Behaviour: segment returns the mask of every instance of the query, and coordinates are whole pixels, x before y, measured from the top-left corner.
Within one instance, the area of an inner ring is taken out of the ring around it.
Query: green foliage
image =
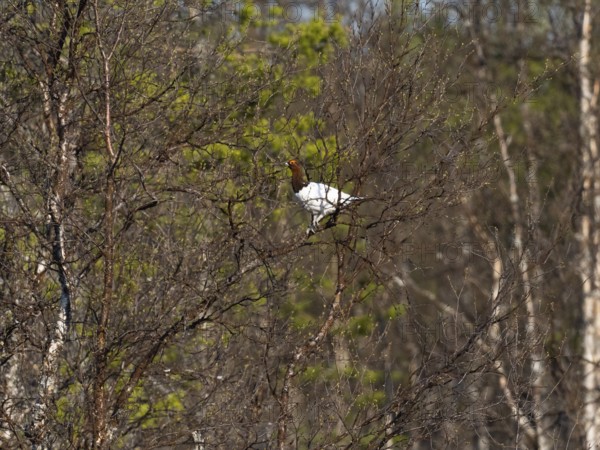
[[[388,308],[388,312],[387,315],[390,321],[391,320],[396,320],[406,315],[407,309],[406,311],[406,306],[402,304],[397,304],[399,305],[392,305]]]
[[[182,400],[185,398],[185,392],[181,391],[170,393],[156,402],[153,408],[158,411],[163,413],[168,412],[175,412],[184,411],[184,405]]]
[[[302,381],[308,383],[315,382],[323,378],[323,375],[325,371],[323,365],[308,365],[302,373]]]
[[[185,396],[185,392],[181,391],[171,392],[157,398],[153,396],[153,400],[149,400],[147,391],[138,385],[134,390],[129,401],[129,407],[130,413],[129,420],[132,422],[139,422],[142,429],[151,428],[156,427],[159,423],[160,419],[168,417],[173,421],[173,415],[179,412],[184,411],[185,407],[183,403]]]
[[[148,402],[144,400],[146,397],[144,389],[140,386],[136,386],[133,391],[128,401],[128,408],[130,411],[130,421],[139,421],[145,419],[148,415],[152,406]],[[149,425],[157,423],[153,420],[149,419],[145,423]]]
[[[352,337],[353,336],[369,336],[373,331],[375,326],[375,322],[372,316],[367,314],[363,315],[354,316],[349,320],[348,325],[348,329]]]
[[[379,370],[375,370],[365,369],[363,375],[363,379],[365,383],[368,383],[372,385],[377,384],[381,385],[383,381],[384,377],[384,372]]]
[[[343,46],[347,45],[347,41],[346,32],[343,28],[340,22],[334,21],[329,24],[320,18],[316,18],[308,22],[300,22],[286,25],[283,31],[273,33],[268,37],[271,44],[284,50],[293,49],[297,54],[298,62],[308,68],[314,67],[319,63],[324,63],[332,54],[336,46]]]
[[[363,408],[371,406],[377,406],[382,404],[386,401],[386,396],[384,391],[374,391],[370,392],[366,392],[356,397],[356,406],[359,408]]]

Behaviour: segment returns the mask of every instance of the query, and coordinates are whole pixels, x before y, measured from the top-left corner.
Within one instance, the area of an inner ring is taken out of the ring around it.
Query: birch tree
[[[597,414],[599,379],[598,364],[600,360],[600,290],[598,284],[600,280],[600,267],[597,256],[600,242],[600,233],[597,223],[600,212],[600,196],[598,184],[600,180],[600,163],[598,157],[598,134],[597,103],[600,86],[599,80],[594,77],[591,64],[591,57],[593,21],[592,1],[586,0],[584,4],[578,60],[580,87],[580,123],[582,186],[582,201],[585,208],[581,218],[580,232],[581,254],[581,276],[583,288],[583,363],[584,411],[587,448],[596,449],[600,444],[600,421]]]

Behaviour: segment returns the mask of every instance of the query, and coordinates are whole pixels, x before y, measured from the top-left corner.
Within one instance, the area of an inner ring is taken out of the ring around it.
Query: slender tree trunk
[[[351,363],[350,352],[347,339],[344,333],[340,333],[333,337],[333,348],[339,383],[337,393],[334,400],[337,404],[337,407],[340,412],[340,416],[335,427],[336,433],[341,436],[346,430],[343,413],[346,408],[346,402],[343,395],[344,389],[343,385],[347,382],[348,373],[347,371]]]
[[[529,280],[530,275],[530,262],[536,256],[526,249],[522,255],[524,259],[521,269],[529,289],[526,304],[528,312],[528,332],[533,350],[531,360],[531,372],[537,434],[537,441],[539,450],[552,450],[555,446],[555,441],[553,437],[554,420],[550,407],[552,403],[550,396],[551,391],[550,386],[551,382],[544,350],[544,340],[549,330],[543,316],[543,297]],[[530,145],[534,140],[530,119],[529,106],[526,101],[521,108],[524,129],[527,136],[527,169],[526,179],[528,190],[528,209],[526,213],[531,226],[534,246],[539,242],[538,237],[538,223],[540,218],[541,206],[538,177],[538,160]],[[544,283],[544,275],[538,263],[533,263],[531,269],[536,286]]]
[[[113,434],[108,419],[107,395],[105,383],[107,376],[107,334],[111,312],[114,293],[114,223],[115,175],[117,156],[112,143],[111,83],[110,72],[111,60],[119,42],[120,31],[111,47],[107,48],[102,36],[102,26],[99,14],[99,9],[97,0],[94,4],[94,10],[97,41],[102,63],[104,104],[103,121],[103,135],[107,161],[106,170],[104,232],[103,259],[104,263],[103,288],[100,310],[100,318],[97,331],[96,342],[96,371],[94,383],[94,415],[93,422],[95,447],[101,449],[109,446]],[[120,30],[124,26],[121,21]]]
[[[536,269],[532,268],[530,262],[532,258],[531,254],[524,244],[525,240],[520,198],[517,186],[517,181],[513,161],[509,153],[507,141],[500,116],[496,115],[494,119],[494,123],[499,142],[502,157],[508,177],[509,185],[509,194],[514,225],[514,246],[513,257],[517,259],[523,290],[523,294],[527,311],[527,331],[530,349],[532,387],[536,422],[535,436],[539,450],[549,450],[553,448],[553,442],[548,433],[551,426],[551,419],[547,413],[547,394],[544,382],[547,378],[543,351],[542,328],[538,323],[540,319],[540,300],[531,283],[530,273]],[[529,189],[537,189],[537,183],[528,184]],[[534,171],[533,176],[537,177]]]
[[[583,296],[583,376],[584,398],[584,424],[587,448],[594,449],[599,448],[600,434],[600,418],[598,414],[598,394],[600,386],[600,374],[597,366],[600,361],[600,292],[598,284],[600,277],[600,261],[598,261],[597,253],[600,235],[596,222],[600,212],[600,194],[596,186],[600,181],[600,171],[598,157],[597,129],[598,125],[596,104],[598,95],[598,82],[593,84],[590,69],[590,61],[592,30],[592,0],[585,1],[579,50],[580,102],[580,132],[581,142],[582,198],[584,210],[580,226],[581,260],[580,264]]]
[[[57,390],[59,365],[59,358],[67,338],[71,314],[71,290],[68,271],[65,244],[64,213],[64,200],[67,189],[70,166],[70,149],[75,147],[69,140],[67,132],[67,119],[64,106],[67,99],[67,89],[56,87],[51,74],[46,84],[40,86],[43,92],[46,128],[50,136],[50,152],[56,152],[54,176],[47,195],[46,206],[48,237],[50,241],[52,254],[50,258],[52,265],[56,270],[61,291],[59,303],[59,312],[55,327],[49,340],[49,345],[43,357],[41,375],[36,402],[32,411],[30,435],[33,447],[47,448],[47,428],[49,405]],[[47,266],[45,261],[41,266]]]

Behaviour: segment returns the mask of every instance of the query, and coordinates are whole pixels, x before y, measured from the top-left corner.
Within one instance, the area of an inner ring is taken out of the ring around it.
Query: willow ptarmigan
[[[360,199],[359,197],[354,197],[335,188],[322,183],[308,182],[305,177],[304,169],[301,163],[295,159],[291,159],[286,164],[290,169],[292,173],[291,183],[295,196],[301,205],[312,214],[311,224],[307,230],[307,236],[315,233],[319,222],[326,216],[337,212],[342,208],[348,206],[350,203]]]

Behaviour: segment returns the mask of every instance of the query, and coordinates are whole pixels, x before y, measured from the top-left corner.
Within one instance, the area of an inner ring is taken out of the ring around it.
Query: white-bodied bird
[[[300,162],[295,159],[291,159],[286,164],[290,169],[292,173],[291,183],[295,196],[302,206],[312,214],[311,224],[307,230],[308,235],[315,233],[319,223],[325,216],[336,213],[342,208],[348,206],[350,203],[360,199],[359,197],[354,197],[335,188],[322,183],[310,182],[306,180],[304,168]]]

